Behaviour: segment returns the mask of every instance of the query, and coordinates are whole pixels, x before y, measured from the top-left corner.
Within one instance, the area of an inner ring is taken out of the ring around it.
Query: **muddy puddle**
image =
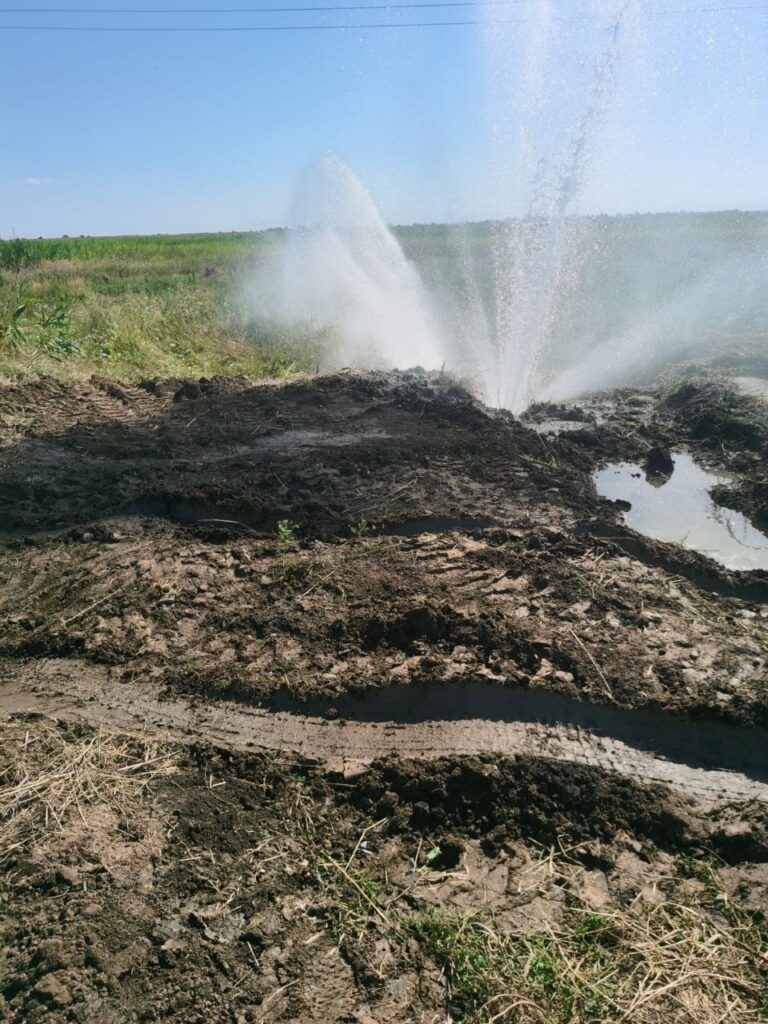
[[[731,483],[733,478],[726,474],[703,470],[686,452],[674,455],[674,469],[670,477],[649,477],[639,465],[624,462],[612,464],[596,472],[594,479],[599,496],[610,500],[627,502],[632,506],[624,512],[624,520],[629,527],[646,536],[694,550],[713,559],[728,569],[746,571],[768,568],[768,536],[755,528],[742,513],[716,505],[709,493],[714,487]]]
[[[548,419],[538,422],[533,421],[525,424],[538,433],[544,435],[554,435],[582,430],[593,425],[588,422],[576,420],[554,419]]]

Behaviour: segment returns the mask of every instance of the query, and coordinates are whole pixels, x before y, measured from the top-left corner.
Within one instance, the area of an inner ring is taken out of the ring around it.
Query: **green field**
[[[277,232],[197,235],[0,240],[0,378],[17,379],[45,373],[70,378],[94,373],[130,381],[151,375],[190,376],[242,373],[258,376],[281,376],[296,368],[308,368],[305,356],[285,338],[266,337],[245,317],[236,300],[236,279],[249,262],[274,243]]]
[[[242,298],[250,269],[282,243],[283,230],[245,233],[0,240],[0,380],[47,374],[69,378],[93,374],[128,380],[157,375],[193,376],[235,373],[272,377],[320,367],[328,334],[310,325],[268,323]],[[547,333],[541,346],[544,371],[556,371],[585,357],[593,347],[607,342],[633,350],[655,353],[655,368],[670,360],[695,359],[707,349],[727,351],[746,343],[765,347],[768,318],[768,213],[725,212],[586,218],[570,221],[562,237],[560,268],[553,276],[546,261],[533,260],[522,286],[533,295]],[[394,229],[405,253],[417,265],[438,316],[448,367],[461,374],[472,367],[493,322],[516,319],[497,307],[498,268],[491,258],[501,225],[489,223],[462,225],[417,225]],[[539,281],[544,281],[543,299],[534,297]]]

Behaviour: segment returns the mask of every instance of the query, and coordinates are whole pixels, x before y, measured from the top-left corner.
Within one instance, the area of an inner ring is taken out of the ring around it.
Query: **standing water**
[[[670,543],[676,543],[711,557],[729,569],[738,570],[768,569],[768,537],[759,531],[739,512],[716,505],[710,494],[711,488],[731,482],[731,476],[706,471],[696,464],[689,454],[679,453],[674,456],[674,470],[669,477],[647,477],[639,466],[623,463],[611,465],[595,474],[597,492],[601,497],[629,502],[631,506],[624,516],[627,525],[647,536]]]

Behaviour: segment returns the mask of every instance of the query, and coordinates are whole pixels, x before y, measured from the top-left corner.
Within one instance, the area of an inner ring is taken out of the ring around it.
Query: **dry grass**
[[[489,914],[446,913],[438,909],[426,914],[412,913],[414,885],[392,885],[360,858],[360,841],[346,864],[323,856],[316,861],[317,904],[340,945],[366,943],[372,932],[384,933],[392,946],[412,946],[415,938],[424,956],[439,967],[448,986],[450,1019],[455,1024],[757,1024],[768,1019],[768,934],[764,924],[730,906],[719,886],[706,886],[698,898],[679,876],[670,878],[667,896],[654,903],[638,898],[630,905],[597,912],[570,893],[562,921],[535,931],[511,931]],[[544,878],[567,889],[580,870],[564,848],[543,851],[521,882],[520,892],[541,890]],[[429,869],[414,862],[414,880]],[[361,841],[382,823],[377,822],[363,833]]]
[[[702,906],[669,899],[656,904],[638,900],[629,907],[599,913],[577,905],[571,908],[562,925],[534,933],[503,932],[492,919],[432,915],[409,921],[409,928],[444,971],[460,1021],[471,1024],[668,1024],[755,1024],[768,1018],[768,950],[765,929],[749,917],[723,906],[717,914]]]
[[[410,924],[418,938],[444,970],[463,1021],[515,1024],[620,1024],[720,1024],[764,1021],[768,999],[765,937],[751,920],[734,916],[719,921],[700,908],[669,902],[655,905],[640,902],[630,909],[603,913],[574,909],[567,926],[532,934],[504,934],[490,920],[432,916]]]
[[[16,719],[5,724],[0,749],[3,767],[0,773],[0,861],[22,848],[40,843],[62,829],[76,816],[85,829],[89,828],[84,809],[97,804],[107,805],[129,821],[133,811],[144,798],[148,788],[158,777],[172,774],[176,769],[176,756],[153,739],[112,734],[88,729],[35,724],[32,730]]]
[[[446,1020],[462,1024],[757,1024],[768,1019],[768,948],[765,924],[730,906],[718,883],[716,867],[684,862],[660,887],[666,895],[597,912],[576,898],[581,865],[572,848],[542,849],[539,858],[523,869],[511,903],[553,887],[566,894],[563,913],[539,931],[513,930],[490,914],[419,913],[419,881],[434,875],[428,858],[415,854],[412,873],[393,882],[377,853],[386,835],[387,818],[366,825],[343,857],[332,846],[311,791],[301,777],[286,771],[286,810],[276,835],[254,833],[254,845],[243,854],[242,870],[232,874],[232,863],[218,860],[218,851],[189,850],[188,860],[201,861],[200,879],[216,900],[204,909],[206,920],[223,914],[242,897],[255,873],[276,871],[284,879],[296,875],[296,913],[310,913],[311,943],[326,929],[339,946],[368,958],[374,937],[385,937],[397,960],[419,970],[431,963],[441,969],[449,994]],[[0,735],[0,858],[41,843],[76,826],[88,829],[89,807],[108,805],[121,820],[135,821],[146,811],[153,782],[178,770],[174,755],[153,740],[13,719]],[[265,793],[283,769],[279,759],[269,767],[269,780],[248,780],[250,786]],[[217,772],[204,775],[208,789],[224,788],[227,780]]]

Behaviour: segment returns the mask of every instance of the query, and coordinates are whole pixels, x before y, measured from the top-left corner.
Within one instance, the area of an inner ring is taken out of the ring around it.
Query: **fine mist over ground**
[[[768,213],[728,211],[702,214],[663,214],[567,219],[562,244],[575,256],[552,299],[542,335],[532,399],[566,399],[586,391],[649,381],[671,363],[714,358],[745,346],[768,355]],[[448,353],[447,368],[469,374],[476,358],[466,312],[479,302],[489,319],[494,315],[495,291],[493,240],[499,231],[496,223],[414,226],[396,231],[406,254],[415,262],[441,316],[441,337]],[[469,287],[463,267],[455,255],[463,247],[471,252],[477,286]],[[535,231],[535,224],[511,221],[504,228],[509,233],[518,232],[522,240]],[[481,386],[477,388],[492,405],[494,396]]]
[[[498,317],[497,242],[501,230],[520,252],[539,230],[534,221],[453,225],[418,225],[389,229],[359,179],[339,160],[326,160],[307,177],[297,198],[297,210],[306,211],[306,226],[283,232],[242,285],[247,307],[266,337],[298,336],[313,348],[319,367],[402,368],[420,365],[429,370],[441,367],[463,378],[489,405],[504,405],[502,385],[489,372],[487,337],[476,328]],[[508,398],[508,406],[518,412],[531,401],[568,399],[587,391],[650,381],[672,363],[715,358],[745,346],[768,355],[768,213],[728,211],[703,214],[668,214],[565,219],[561,241],[564,250],[575,255],[549,299],[547,316],[538,339],[534,376],[527,376],[528,389],[518,402]]]
[[[329,368],[348,366],[371,369],[389,369],[420,364],[426,368],[438,367],[443,357],[438,326],[429,297],[415,267],[406,258],[397,239],[386,224],[365,186],[341,158],[328,156],[309,166],[297,185],[290,217],[291,227],[243,287],[246,304],[259,318],[309,340],[317,352],[319,364]]]
[[[628,150],[658,91],[671,88],[680,47],[690,48],[692,64],[708,61],[713,34],[670,27],[658,38],[649,33],[647,11],[637,0],[590,0],[579,15],[546,0],[530,5],[522,22],[500,19],[493,6],[480,12],[475,42],[483,71],[483,90],[475,112],[484,161],[456,187],[455,209],[481,209],[486,221],[389,229],[371,194],[347,165],[333,156],[314,164],[298,184],[286,235],[244,288],[248,307],[264,335],[296,338],[317,353],[317,366],[446,368],[466,381],[487,404],[520,412],[538,399],[568,399],[584,391],[638,382],[651,378],[671,362],[709,357],[741,345],[764,346],[768,327],[768,217],[763,213],[663,214],[584,217],[584,204],[599,209],[594,193],[617,151]],[[716,73],[718,103],[711,123],[727,131],[728,121],[753,100],[747,60],[737,46]],[[638,168],[625,164],[614,170],[620,185],[615,196],[597,201],[625,209]],[[701,184],[709,171],[691,154],[690,177]],[[667,203],[660,187],[645,205],[663,210]]]

